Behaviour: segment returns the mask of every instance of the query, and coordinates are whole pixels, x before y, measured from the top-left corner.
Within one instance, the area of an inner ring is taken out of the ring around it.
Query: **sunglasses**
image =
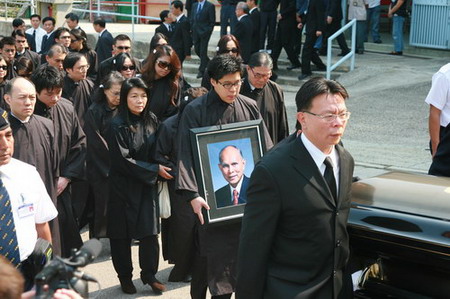
[[[160,67],[162,69],[168,70],[173,66],[170,63],[165,61],[160,60],[158,61],[157,62],[158,67]]]
[[[74,43],[78,41],[78,39],[73,39],[72,38],[71,43]]]
[[[0,69],[5,70],[7,70],[8,66],[6,65],[2,65],[1,64]]]
[[[130,71],[132,71],[136,69],[135,66],[122,66],[121,70],[124,71],[132,70]]]
[[[239,52],[240,51],[236,48],[231,48],[233,49],[225,49],[223,53],[230,53],[230,52],[235,54]]]
[[[2,51],[9,53],[12,53],[16,51],[15,49],[6,49]]]
[[[117,46],[116,48],[120,50],[128,50],[132,47],[126,46]]]

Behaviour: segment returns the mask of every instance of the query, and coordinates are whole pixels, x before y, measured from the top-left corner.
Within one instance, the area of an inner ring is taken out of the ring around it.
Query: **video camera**
[[[96,239],[91,239],[85,243],[78,251],[76,249],[72,249],[71,257],[64,259],[57,256],[49,263],[44,268],[44,269],[35,276],[36,294],[36,298],[52,298],[54,293],[58,289],[72,289],[82,296],[84,298],[88,298],[88,281],[99,283],[96,279],[78,270],[78,267],[84,267],[93,261],[97,257],[101,250],[102,244]]]

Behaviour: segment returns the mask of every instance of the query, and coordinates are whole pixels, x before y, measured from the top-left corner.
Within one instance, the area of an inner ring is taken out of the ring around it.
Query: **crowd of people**
[[[339,83],[319,78],[309,79],[297,93],[297,128],[290,136],[283,91],[272,79],[282,47],[287,52],[292,68],[302,67],[301,80],[311,76],[311,60],[319,69],[324,67],[316,50],[317,38],[323,34],[322,45],[339,27],[341,9],[337,1],[263,1],[258,9],[256,0],[244,2],[222,1],[223,9],[234,9],[235,15],[224,12],[222,18],[230,18],[230,35],[224,25],[214,58],[208,58],[207,48],[215,21],[214,6],[206,0],[193,3],[186,17],[183,1],[174,0],[169,11],[161,12],[161,23],[150,42],[148,56],[142,61],[132,55],[132,41],[126,34],[112,35],[100,17],[92,23],[99,40],[92,50],[76,14],[70,13],[66,16],[67,27],[55,28],[55,18],[31,15],[31,28],[25,30],[23,19],[14,19],[12,35],[0,39],[0,198],[7,198],[7,204],[2,204],[0,224],[11,228],[3,239],[11,239],[7,246],[0,241],[0,253],[24,273],[26,290],[32,287],[33,279],[28,266],[37,237],[52,243],[54,254],[66,257],[82,245],[80,230],[88,225],[90,238],[109,238],[113,265],[124,293],[137,293],[132,278],[131,245],[137,243],[139,247],[140,278],[156,293],[165,292],[166,286],[156,278],[160,254],[158,235],[162,234],[162,257],[174,265],[169,277],[170,282],[191,281],[191,298],[205,298],[208,288],[214,298],[228,298],[237,290],[237,298],[281,298],[292,298],[296,296],[333,297],[348,293],[349,276],[344,272],[348,254],[348,238],[345,225],[349,207],[349,191],[353,169],[353,159],[339,143],[350,115],[344,104],[349,95]],[[243,174],[246,162],[239,148],[227,146],[220,151],[219,167],[228,185],[220,193],[220,207],[246,204],[243,222],[232,222],[222,226],[205,225],[203,210],[211,209],[198,182],[200,174],[195,166],[194,147],[190,132],[196,128],[243,122],[262,119],[261,137],[270,154],[255,169],[251,179]],[[202,87],[192,87],[182,74],[183,61],[190,58],[192,45],[200,59],[197,78],[202,78]],[[165,181],[170,195],[171,216],[160,220],[160,187]],[[305,23],[307,30],[301,63],[299,59],[301,32]],[[318,246],[292,252],[306,240]],[[295,207],[292,198],[301,197],[306,209]],[[343,56],[348,50],[343,37],[340,44]],[[323,197],[321,206],[310,204],[314,199]],[[305,235],[302,226],[317,228]],[[292,178],[299,179],[294,188],[289,183]],[[298,168],[298,162],[308,166]]]

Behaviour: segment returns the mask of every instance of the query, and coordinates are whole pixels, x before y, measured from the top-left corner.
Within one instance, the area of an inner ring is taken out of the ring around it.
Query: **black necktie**
[[[47,34],[46,36],[45,34],[42,40],[42,44],[43,46],[46,42],[48,38]]]
[[[20,262],[20,256],[16,232],[11,205],[10,197],[1,179],[0,180],[0,245],[0,254],[6,257],[13,265],[17,266]]]
[[[332,195],[336,202],[337,195],[337,191],[336,182],[334,174],[332,162],[330,158],[331,157],[326,157],[325,161],[324,159],[324,165],[325,163],[326,167],[324,174],[324,178],[328,185]]]
[[[32,36],[33,34],[33,38],[35,41],[36,35],[36,28],[35,30],[34,28],[33,32]]]

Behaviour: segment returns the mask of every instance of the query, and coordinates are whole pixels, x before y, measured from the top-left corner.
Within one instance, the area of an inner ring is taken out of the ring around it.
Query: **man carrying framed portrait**
[[[240,221],[218,225],[204,224],[202,209],[209,209],[204,192],[200,189],[197,180],[202,177],[196,170],[192,140],[190,134],[190,129],[214,126],[220,126],[229,124],[261,119],[261,115],[254,101],[239,94],[242,81],[241,74],[242,68],[240,59],[229,55],[218,55],[212,59],[208,65],[208,73],[213,88],[210,92],[191,103],[186,107],[179,124],[178,135],[178,163],[179,173],[176,184],[176,188],[182,195],[185,200],[190,201],[194,213],[198,215],[197,229],[198,233],[198,243],[197,252],[192,272],[191,291],[191,297],[195,299],[204,299],[208,287],[213,298],[230,298],[235,289],[236,275],[236,264],[238,244],[240,229]],[[262,123],[263,131],[262,135],[267,149],[272,148],[272,142],[267,130]]]

